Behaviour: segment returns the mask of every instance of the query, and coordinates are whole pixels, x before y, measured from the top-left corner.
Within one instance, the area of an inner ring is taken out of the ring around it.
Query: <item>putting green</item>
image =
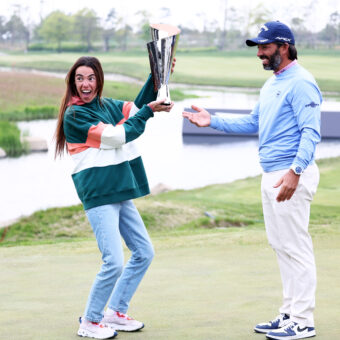
[[[232,228],[192,235],[153,237],[156,252],[156,256],[131,305],[129,312],[132,316],[145,322],[146,326],[142,332],[128,334],[120,333],[117,339],[140,340],[173,339],[218,340],[265,339],[263,335],[253,333],[252,328],[257,322],[270,320],[276,314],[281,300],[281,285],[274,253],[267,244],[264,229]],[[100,265],[100,256],[94,241],[83,241],[43,245],[0,248],[0,339],[31,340],[58,340],[77,339],[77,318],[82,313],[92,281]],[[317,307],[315,315],[318,340],[337,339],[340,333],[339,314],[340,288],[340,272],[338,268],[340,261],[340,235],[316,234],[313,238],[315,247],[318,272]]]

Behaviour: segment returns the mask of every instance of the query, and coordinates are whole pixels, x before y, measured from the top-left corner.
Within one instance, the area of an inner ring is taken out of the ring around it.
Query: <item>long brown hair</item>
[[[97,86],[97,96],[101,99],[104,83],[104,75],[101,64],[97,58],[88,56],[82,56],[76,61],[67,74],[65,79],[66,85],[66,90],[61,102],[59,113],[58,117],[57,126],[54,137],[56,141],[55,154],[55,159],[58,155],[62,156],[65,150],[66,142],[63,126],[63,121],[65,112],[68,105],[72,98],[79,95],[76,88],[75,81],[75,74],[78,67],[83,66],[91,67],[94,72],[96,78]]]

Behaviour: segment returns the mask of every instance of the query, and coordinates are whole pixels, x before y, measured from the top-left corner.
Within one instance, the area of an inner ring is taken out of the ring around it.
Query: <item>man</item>
[[[310,204],[316,191],[319,179],[319,172],[314,160],[315,148],[320,139],[320,108],[322,97],[319,89],[312,75],[298,64],[294,37],[289,27],[278,21],[272,21],[263,25],[257,37],[246,41],[247,46],[258,46],[257,56],[262,60],[263,69],[275,71],[273,76],[267,80],[261,90],[259,100],[251,114],[241,118],[227,118],[212,116],[204,109],[192,106],[196,113],[183,112],[183,117],[188,118],[190,122],[200,127],[208,126],[225,132],[244,133],[259,133],[259,155],[263,173],[261,187],[264,219],[268,240],[276,253],[283,286],[283,303],[276,318],[269,322],[256,325],[254,330],[259,333],[265,333],[268,339],[301,339],[315,336],[313,313],[315,305],[316,272],[312,241],[308,231]]]

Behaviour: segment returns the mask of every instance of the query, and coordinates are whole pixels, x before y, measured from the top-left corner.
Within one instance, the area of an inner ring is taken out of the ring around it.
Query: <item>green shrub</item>
[[[26,152],[27,152],[27,148],[20,140],[20,131],[18,127],[14,124],[9,122],[0,121],[0,147],[4,149],[8,156],[13,157],[18,156]]]
[[[31,43],[28,47],[28,51],[45,51],[54,52],[55,50],[55,46],[51,45],[53,44],[39,43]]]
[[[56,116],[58,112],[58,108],[54,106],[43,106],[39,107],[26,107],[24,111],[25,116],[25,120],[41,119],[45,119],[56,118]]]
[[[36,43],[31,43],[27,49],[31,52],[44,52],[42,51],[49,52],[87,52],[88,46],[85,44],[77,42],[62,42],[61,46],[59,51],[57,43],[44,43],[38,42]],[[96,44],[92,46],[92,51],[98,51],[102,50],[102,49],[101,45]]]
[[[12,112],[0,112],[0,120],[7,121],[21,121],[26,120],[24,121],[43,119],[52,119],[56,118],[59,110],[56,106],[29,106],[22,109],[18,109]]]

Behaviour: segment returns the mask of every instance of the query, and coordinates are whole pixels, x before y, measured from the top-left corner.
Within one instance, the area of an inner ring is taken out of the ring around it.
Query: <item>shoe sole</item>
[[[105,326],[112,328],[117,331],[130,332],[136,332],[144,328],[144,323],[141,327],[135,328],[131,328],[131,326],[120,325],[118,324],[108,323],[104,323]]]
[[[112,339],[116,337],[117,336],[117,332],[115,332],[112,336],[108,337],[100,337],[96,336],[92,333],[88,331],[84,330],[78,330],[77,335],[81,337],[85,337],[99,339]]]
[[[254,331],[255,333],[266,334],[271,331],[276,330],[274,329],[266,330],[254,328]]]
[[[286,336],[282,337],[282,336],[269,335],[265,336],[268,338],[266,339],[281,340],[293,340],[304,339],[314,337],[316,336],[316,332],[314,331],[310,331],[309,334],[293,336]]]

